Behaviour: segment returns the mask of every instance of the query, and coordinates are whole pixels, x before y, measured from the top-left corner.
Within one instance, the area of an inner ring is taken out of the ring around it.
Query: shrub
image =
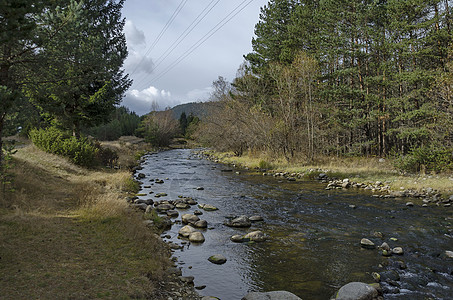
[[[273,169],[273,168],[272,164],[267,161],[263,160],[262,159],[259,163],[259,168],[262,169]]]
[[[118,160],[119,157],[117,152],[109,148],[105,148],[103,147],[98,143],[96,143],[95,146],[98,150],[97,155],[97,159],[103,166],[107,166],[112,167],[115,165]]]
[[[138,193],[140,189],[140,183],[133,178],[131,177],[127,177],[124,182],[123,189],[124,191],[134,193]]]
[[[429,172],[440,172],[448,170],[453,168],[453,149],[445,148],[436,148],[432,146],[422,146],[424,147],[419,147],[412,150],[406,155],[402,156],[395,160],[395,167],[404,172],[411,172],[413,173],[422,171]]]
[[[44,151],[67,157],[73,162],[78,165],[89,167],[96,165],[98,161],[97,158],[99,148],[86,138],[77,138],[70,135],[55,128],[49,128],[47,129],[34,129],[30,131],[30,137],[33,143],[39,148]]]

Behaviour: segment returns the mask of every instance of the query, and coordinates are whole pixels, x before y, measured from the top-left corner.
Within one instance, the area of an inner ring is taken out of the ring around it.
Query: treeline
[[[245,56],[245,61],[229,89],[225,92],[217,114],[205,128],[204,138],[218,148],[232,150],[239,154],[246,150],[257,150],[284,156],[289,160],[300,155],[310,162],[320,155],[406,156],[399,162],[416,171],[426,166],[425,160],[433,160],[447,168],[452,166],[453,122],[452,31],[451,0],[390,0],[386,1],[368,0],[335,1],[331,0],[271,0],[261,9],[260,20],[255,29],[256,37],[252,40],[253,51]],[[418,156],[414,161],[403,161]]]
[[[136,135],[145,139],[145,141],[159,147],[166,147],[170,145],[174,137],[183,137],[188,139],[192,139],[195,132],[198,128],[200,122],[199,118],[190,114],[188,117],[184,111],[183,111],[180,116],[179,120],[174,118],[174,114],[172,110],[167,110],[163,111],[153,111],[143,117],[141,123],[136,131]]]
[[[82,132],[90,132],[90,128],[109,122],[112,118],[119,122],[108,125],[112,127],[124,125],[129,128],[118,128],[122,131],[128,131],[136,123],[136,117],[129,112],[117,107],[131,82],[122,67],[127,54],[126,42],[123,30],[125,22],[121,15],[124,0],[89,0],[81,1],[71,0],[55,1],[7,0],[0,2],[0,149],[2,149],[2,138],[4,134],[14,134],[21,130],[29,133],[33,127],[45,129],[36,131],[33,138],[43,149],[58,153],[66,153],[76,158],[80,155],[88,157],[87,152],[103,152],[97,145],[88,145],[89,141],[81,137]],[[3,151],[0,151],[0,171],[3,171]],[[64,142],[49,144],[53,136]],[[94,129],[99,133],[106,127]],[[47,134],[45,128],[52,128]]]

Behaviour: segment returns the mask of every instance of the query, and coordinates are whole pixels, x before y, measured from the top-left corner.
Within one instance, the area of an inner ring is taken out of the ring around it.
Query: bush
[[[98,143],[96,143],[95,146],[98,150],[97,155],[97,159],[103,166],[107,166],[112,167],[117,163],[119,157],[116,151],[113,150],[109,148],[104,148]]]
[[[75,164],[87,167],[91,167],[95,165],[99,162],[98,159],[99,148],[86,138],[77,138],[70,135],[55,128],[49,128],[47,129],[34,129],[30,131],[30,137],[32,141],[37,147],[46,152],[68,157]]]
[[[395,167],[404,172],[409,172],[413,173],[422,171],[427,172],[441,172],[453,169],[453,149],[443,148],[434,148],[433,146],[425,147],[419,147],[411,150],[409,154],[399,157],[395,162]]]
[[[267,170],[273,169],[273,168],[272,164],[264,160],[261,160],[259,163],[259,168],[262,169],[269,169]]]

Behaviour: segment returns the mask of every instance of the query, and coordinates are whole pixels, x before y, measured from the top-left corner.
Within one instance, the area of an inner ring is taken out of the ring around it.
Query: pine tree
[[[82,126],[89,126],[98,125],[108,121],[117,104],[119,104],[124,93],[131,83],[127,76],[122,69],[123,62],[127,55],[125,37],[123,32],[124,20],[121,16],[121,9],[125,0],[116,1],[106,0],[90,0],[83,3],[81,15],[72,21],[71,25],[62,30],[54,37],[52,42],[43,49],[43,53],[49,61],[49,66],[45,71],[45,76],[50,79],[48,84],[33,87],[30,91],[34,102],[41,108],[42,112],[57,120],[61,126],[72,131],[74,136],[79,136]],[[61,22],[58,12],[48,15],[50,26],[56,26]]]

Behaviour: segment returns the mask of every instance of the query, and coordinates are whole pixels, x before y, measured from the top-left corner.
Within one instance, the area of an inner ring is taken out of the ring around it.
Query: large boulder
[[[242,300],[302,300],[302,299],[292,293],[285,291],[274,291],[270,292],[252,292],[243,297]]]
[[[225,225],[230,227],[245,228],[251,227],[251,222],[247,216],[241,215],[243,216],[240,216],[231,220],[231,221],[226,222]]]
[[[335,300],[376,300],[381,299],[378,290],[372,286],[368,284],[360,282],[352,282],[347,284],[340,288],[336,296]]]

